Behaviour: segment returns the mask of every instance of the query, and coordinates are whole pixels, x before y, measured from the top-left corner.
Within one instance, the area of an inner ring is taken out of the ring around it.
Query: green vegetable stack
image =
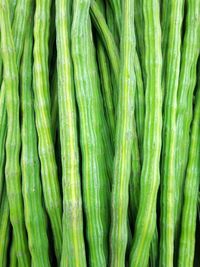
[[[200,203],[199,199],[200,171],[200,0],[0,0],[0,267],[148,267],[200,267]]]

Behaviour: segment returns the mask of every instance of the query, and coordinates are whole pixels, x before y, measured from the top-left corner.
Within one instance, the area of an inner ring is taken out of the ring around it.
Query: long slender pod
[[[117,26],[115,22],[114,13],[112,8],[111,7],[110,3],[109,2],[111,1],[105,1],[106,9],[106,21],[110,31],[111,31],[112,34],[116,43],[118,48],[119,48],[119,41],[118,37],[119,39],[118,33]]]
[[[61,143],[62,175],[63,197],[63,241],[61,261],[61,266],[72,266],[70,267],[86,266],[86,260],[85,247],[83,233],[83,224],[81,191],[79,165],[79,155],[77,137],[76,110],[75,103],[74,85],[73,78],[72,65],[70,49],[70,39],[71,21],[70,16],[72,4],[72,1],[64,0],[58,0],[56,3],[56,38],[57,50],[58,92],[60,137]]]
[[[102,38],[102,41],[106,49],[110,62],[114,75],[116,84],[118,84],[119,68],[119,64],[120,62],[118,49],[115,43],[115,41],[107,25],[104,17],[98,5],[95,1],[92,0],[91,3],[90,8],[90,12],[93,23],[99,33],[100,38]]]
[[[99,70],[101,83],[102,93],[103,98],[104,102],[104,106],[106,115],[106,119],[108,124],[109,131],[111,136],[111,142],[114,143],[115,129],[115,113],[113,97],[112,95],[113,93],[112,83],[110,77],[111,73],[109,64],[109,60],[108,60],[105,48],[103,45],[101,38],[98,35],[97,40],[97,54]],[[96,1],[100,8],[103,15],[105,15],[105,8],[104,4],[101,0],[97,0],[99,1]]]
[[[163,62],[166,62],[167,53],[168,49],[168,42],[169,38],[170,22],[169,15],[172,9],[172,4],[176,1],[170,0],[162,0],[160,4],[161,6],[161,20],[162,38],[162,46]],[[163,67],[163,75],[165,71],[165,64]]]
[[[2,37],[1,46],[2,55],[4,71],[4,81],[6,93],[7,126],[8,128],[7,132],[6,145],[6,171],[5,169],[7,192],[10,210],[10,216],[13,229],[16,240],[16,245],[18,261],[21,266],[29,266],[30,262],[24,218],[23,209],[23,204],[21,188],[20,173],[19,159],[20,147],[20,136],[19,113],[18,79],[17,63],[16,56],[12,34],[10,21],[9,10],[7,1],[2,0],[0,3],[0,7],[1,17],[0,24]]]
[[[181,67],[179,79],[177,110],[177,128],[176,151],[176,186],[175,205],[175,209],[176,235],[179,226],[181,210],[182,209],[183,187],[185,176],[186,167],[188,158],[189,143],[190,133],[190,125],[192,120],[193,108],[193,93],[195,88],[196,80],[196,70],[197,60],[199,55],[200,49],[199,43],[200,37],[200,0],[187,0],[187,7],[186,28],[183,43],[182,50]]]
[[[133,138],[134,105],[135,101],[134,102],[136,84],[133,60],[134,60],[135,47],[134,28],[134,1],[130,0],[125,0],[123,6],[122,32],[121,41],[121,64],[119,88],[119,93],[117,115],[117,119],[115,147],[114,169],[112,190],[111,209],[111,222],[110,245],[111,249],[110,254],[110,266],[120,267],[125,266],[125,254],[127,243],[127,217],[129,184],[129,180],[131,172],[131,157]]]
[[[49,61],[49,66],[50,72],[51,74],[51,64],[53,60],[53,56],[55,51],[55,47],[56,35],[55,16],[55,9],[56,1],[52,0],[54,1],[51,1],[50,17],[51,19],[50,18],[49,33],[49,42],[48,40],[49,48],[49,53],[48,57]],[[56,67],[56,64],[55,65]]]
[[[1,54],[1,50],[0,52],[0,86],[1,88],[1,84],[3,79],[3,66]],[[0,35],[0,43],[1,41],[1,33]]]
[[[117,48],[118,51],[120,47],[120,45],[118,33],[117,26],[115,22],[114,12],[112,8],[111,9],[110,1],[105,1],[106,9],[106,22],[111,33],[115,41]],[[117,102],[118,92],[118,79],[117,82],[114,74],[113,69],[109,61],[110,68],[110,72],[111,74],[110,79],[112,84],[114,97],[113,103],[114,101],[114,106]],[[117,88],[117,93],[114,91],[116,91],[115,88]]]
[[[74,12],[73,16],[72,33],[72,56],[74,67],[75,89],[79,112],[80,130],[80,137],[82,157],[82,173],[84,209],[86,216],[86,220],[87,226],[86,231],[87,241],[89,249],[89,265],[97,267],[100,266],[107,266],[107,261],[108,241],[107,237],[108,233],[108,214],[109,210],[108,201],[108,179],[106,173],[106,165],[104,155],[104,149],[102,128],[103,116],[103,108],[97,73],[97,67],[95,64],[95,58],[93,42],[91,38],[91,25],[89,13],[90,4],[90,0],[75,0],[73,8]]]
[[[134,59],[134,66],[136,78],[136,82],[137,88],[136,88],[135,107],[135,117],[138,140],[138,143],[141,161],[142,163],[143,155],[143,146],[144,132],[144,128],[145,108],[145,103],[144,88],[144,84],[142,76],[142,70],[141,65],[139,60],[137,51],[136,51]]]
[[[14,17],[15,11],[15,9],[17,5],[17,0],[8,0],[8,2],[10,9],[10,15],[11,23],[11,25]]]
[[[158,260],[159,256],[159,241],[157,225],[156,224],[156,228],[154,232],[152,242],[151,240],[150,253],[150,257],[149,259],[150,267],[156,267],[158,266],[159,258]]]
[[[92,1],[90,10],[92,19],[94,24],[105,47],[114,73],[116,84],[118,84],[118,80],[120,64],[119,54],[117,46],[112,34],[107,25],[103,15],[98,5],[95,1]],[[134,56],[134,60],[133,62],[135,70],[137,83],[137,96],[138,100],[137,111],[137,115],[136,119],[138,126],[138,134],[139,142],[142,148],[142,146],[144,122],[144,92],[142,76],[140,63],[139,60],[138,55],[135,51]],[[113,90],[114,90],[113,94],[115,95],[117,91],[115,87]]]
[[[58,127],[58,82],[57,71],[57,67],[54,68],[54,70],[51,85],[51,90],[52,94],[51,99],[51,116],[52,134],[54,143],[55,143],[56,137],[56,131]]]
[[[8,243],[9,241],[10,223],[9,216],[9,209],[8,200],[6,192],[6,186],[4,186],[3,191],[2,198],[0,206],[0,238],[1,236],[0,243],[0,266],[2,267],[6,267],[7,265]]]
[[[61,199],[57,173],[57,169],[51,129],[51,121],[50,96],[48,74],[48,42],[49,30],[50,8],[50,0],[40,1],[42,0],[36,0],[36,5],[34,25],[34,66],[33,70],[34,80],[33,84],[34,92],[34,100],[36,120],[36,125],[38,136],[38,140],[39,156],[41,165],[42,185],[46,209],[50,219],[53,235],[57,260],[58,262],[60,261],[62,242],[62,233],[61,210]]]
[[[98,66],[98,73],[100,77],[100,81],[101,93],[103,101],[103,109],[105,120],[103,124],[102,123],[103,129],[103,140],[106,158],[107,172],[108,178],[109,176],[110,183],[112,183],[113,169],[114,146],[114,131],[115,133],[113,126],[114,128],[114,101],[112,95],[112,84],[110,80],[110,76],[109,59],[108,61],[106,50],[99,35],[97,36],[96,45],[97,60]],[[100,0],[96,0],[97,5],[98,4],[101,11],[104,16],[105,16],[105,8],[104,3]],[[107,83],[108,79],[109,76],[109,83]],[[115,94],[115,97],[117,97],[117,94]],[[107,110],[109,106],[110,110]],[[115,93],[117,92],[115,89]],[[112,111],[112,116],[111,114]],[[111,120],[108,119],[110,118]]]
[[[155,230],[156,222],[156,201],[160,178],[159,169],[159,163],[161,147],[162,110],[161,74],[162,70],[161,41],[161,33],[159,13],[160,13],[159,2],[158,0],[143,0],[143,6],[145,34],[145,54],[146,80],[146,85],[145,102],[146,106],[145,115],[144,141],[143,152],[143,163],[140,184],[140,199],[139,208],[136,221],[135,231],[130,258],[130,266],[139,267],[145,267],[148,263],[150,245]]]
[[[178,266],[183,267],[185,266],[190,267],[194,266],[194,259],[195,241],[196,221],[197,217],[198,199],[198,195],[200,180],[200,171],[199,167],[200,163],[200,142],[199,138],[200,134],[200,79],[199,79],[198,86],[198,90],[197,94],[195,98],[195,104],[193,120],[192,125],[190,142],[189,155],[187,168],[185,181],[184,194],[184,201],[182,213],[181,230],[179,249]]]
[[[134,9],[135,13],[134,18],[135,23],[136,41],[136,46],[139,59],[141,66],[142,76],[145,83],[145,53],[144,34],[144,26],[143,8],[143,0],[135,0],[135,5]]]
[[[119,73],[120,63],[118,50],[115,42],[102,15],[100,10],[99,9],[98,4],[92,2],[91,7],[91,12],[94,23],[96,26],[101,38],[102,38],[102,41],[107,49],[108,57],[114,62],[113,65],[113,71],[115,68],[115,73]],[[135,50],[133,63],[136,75],[137,91],[136,95],[138,99],[137,98],[136,105],[136,119],[138,131],[135,135],[133,152],[134,154],[134,151],[138,150],[138,140],[136,139],[139,139],[140,148],[140,152],[142,155],[142,149],[144,121],[144,91],[142,78],[141,69],[137,53]],[[137,181],[134,180],[134,184],[139,186],[138,178],[139,180],[138,171],[134,169],[134,173],[138,173],[135,176],[135,180],[137,177]],[[115,95],[117,90],[116,91],[116,87],[112,89],[115,91],[112,93]],[[131,194],[134,194],[134,190],[139,191],[138,188],[131,191]],[[109,52],[113,50],[112,49],[116,52],[113,54]],[[137,157],[137,152],[135,156],[133,153],[133,158]],[[114,105],[117,101],[113,101]],[[119,78],[117,76],[115,80]],[[139,137],[136,136],[138,135]],[[137,198],[139,197],[138,195]]]
[[[174,228],[175,222],[174,218],[175,208],[175,185],[176,179],[175,166],[176,144],[176,131],[177,127],[176,123],[177,103],[177,95],[180,69],[181,47],[181,29],[183,17],[183,8],[184,0],[178,0],[176,1],[171,1],[168,45],[167,53],[165,88],[164,108],[163,125],[163,137],[162,160],[162,166],[161,173],[162,177],[161,184],[161,233],[159,266],[162,267],[169,266],[173,266],[174,244]]]
[[[120,40],[121,34],[121,21],[122,17],[121,19],[122,15],[122,5],[121,0],[109,0],[108,3],[109,1],[110,5],[112,8],[114,14],[115,22],[118,33],[118,37]]]
[[[6,130],[6,118],[5,95],[5,89],[4,89],[0,91],[0,203],[1,201],[2,193],[3,193],[4,175],[5,155],[5,148]]]
[[[12,23],[13,18],[16,5],[17,1],[15,0],[11,0],[9,1],[10,11],[10,17]],[[2,82],[3,76],[3,67],[2,69],[3,65],[1,55],[1,50],[0,53],[0,87]],[[1,33],[0,35],[0,40],[1,38]]]
[[[130,204],[131,216],[131,220],[134,220],[136,217],[138,211],[140,195],[140,186],[141,166],[141,162],[137,136],[135,119],[133,119],[134,126],[133,127],[133,132],[132,151],[132,172],[130,180],[129,189],[130,193]],[[137,93],[137,88],[136,91]]]
[[[0,84],[1,88],[0,93],[0,152],[0,199],[1,199],[2,188],[4,176],[3,175],[3,170],[5,158],[5,150],[4,152],[5,144],[5,139],[7,126],[6,125],[7,121],[6,114],[5,95],[5,88],[4,83],[1,83],[3,78],[3,77],[4,76],[0,77]],[[17,24],[17,19],[19,10],[21,5],[20,6],[21,3],[18,4],[15,17],[14,16],[15,12],[16,2],[17,1],[9,1],[10,19],[12,21],[14,17],[15,19],[13,24]],[[18,27],[13,27],[13,36],[16,41],[16,38],[15,38],[18,34],[16,28]],[[3,65],[2,64],[1,51],[0,52],[0,69]],[[20,51],[19,44],[16,48],[17,51],[15,52],[21,54]],[[23,29],[21,29],[21,35],[23,35]],[[26,5],[25,8],[26,10]]]
[[[113,92],[112,83],[110,77],[111,73],[110,72],[110,68],[108,60],[103,45],[101,44],[101,40],[98,40],[97,47],[97,53],[99,68],[101,81],[102,85],[102,89],[103,93],[102,93],[104,101],[105,110],[106,112],[106,116],[112,141],[114,144],[115,132],[115,111],[113,97]]]
[[[18,263],[17,262],[16,247],[15,246],[14,236],[12,234],[12,238],[11,245],[9,255],[9,265],[7,266],[12,267],[17,267]]]
[[[31,13],[25,39],[24,50],[21,65],[21,79],[20,83],[21,89],[22,117],[22,126],[21,130],[22,142],[21,168],[22,170],[22,190],[24,202],[25,216],[25,221],[28,234],[28,240],[31,256],[32,266],[50,266],[48,251],[48,242],[45,212],[43,208],[41,187],[38,155],[37,146],[37,137],[34,116],[33,96],[32,87],[32,61],[33,39],[33,11]]]
[[[23,44],[25,32],[25,28],[27,23],[27,19],[29,10],[30,1],[18,0],[17,2],[15,1],[10,1],[10,7],[9,9],[11,13],[10,18],[11,21],[13,21],[12,28],[13,36],[15,47],[17,63],[17,66],[19,66],[21,56],[23,47]],[[5,90],[4,81],[1,85],[0,102],[0,121],[1,125],[0,130],[0,152],[1,150],[0,157],[0,176],[2,172],[2,168],[4,160],[4,154],[5,136],[7,125],[6,127],[7,120],[6,115],[5,94]],[[1,182],[0,183],[1,184],[3,178],[1,176],[0,178]]]

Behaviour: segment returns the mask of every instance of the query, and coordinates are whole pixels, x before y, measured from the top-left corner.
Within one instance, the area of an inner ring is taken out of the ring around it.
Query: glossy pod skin
[[[177,107],[177,95],[180,70],[181,50],[181,34],[183,15],[184,0],[178,0],[176,1],[170,1],[170,13],[169,26],[167,27],[168,33],[168,44],[166,54],[166,68],[165,72],[164,99],[163,131],[162,163],[161,172],[162,176],[161,185],[161,220],[160,218],[161,226],[160,254],[159,265],[161,267],[170,266],[172,267],[174,263],[174,240],[175,220],[174,216],[175,210],[175,189],[176,177],[175,168],[176,146],[176,131],[177,127],[176,123]]]
[[[63,204],[63,215],[62,219],[63,227],[63,238],[61,262],[61,266],[82,267],[86,266],[86,261],[85,246],[83,234],[83,219],[81,192],[79,163],[78,134],[76,119],[75,95],[74,88],[72,62],[71,58],[70,43],[71,19],[70,15],[72,6],[72,1],[64,0],[58,0],[56,3],[56,33],[57,55],[58,92],[59,114],[59,127],[61,146],[62,172]]]
[[[2,36],[1,43],[1,49],[3,62],[4,74],[4,82],[6,99],[7,121],[7,128],[8,126],[6,141],[6,167],[5,171],[7,192],[10,210],[10,217],[16,241],[16,248],[18,260],[21,266],[30,266],[30,257],[28,249],[23,210],[23,204],[21,188],[19,159],[20,147],[21,143],[20,138],[19,113],[18,79],[17,60],[17,53],[15,53],[14,43],[12,35],[8,4],[6,0],[2,0],[0,3],[1,21],[0,19],[1,35]],[[20,40],[16,38],[16,42]],[[25,8],[29,5],[25,6]]]
[[[176,226],[175,232],[177,238],[178,234],[178,229],[180,226],[180,219],[182,207],[183,199],[183,186],[185,178],[185,174],[188,158],[189,145],[190,131],[190,127],[192,119],[193,111],[193,93],[195,88],[196,80],[196,70],[197,62],[200,51],[199,41],[200,39],[200,0],[187,0],[186,28],[182,46],[181,69],[180,71],[179,82],[177,104],[177,128],[176,135],[177,133],[176,146],[176,185],[175,208],[175,220]]]
[[[108,236],[108,215],[109,209],[108,202],[109,180],[106,174],[106,164],[104,156],[103,129],[102,123],[105,121],[103,110],[103,102],[101,98],[98,78],[97,73],[97,67],[95,63],[95,56],[91,30],[91,25],[89,13],[90,4],[90,0],[75,0],[73,7],[73,19],[71,35],[72,41],[72,55],[74,70],[75,89],[78,106],[80,126],[80,140],[82,159],[82,176],[83,194],[84,210],[86,217],[86,236],[89,248],[89,266],[107,266]]]
[[[196,100],[195,103],[194,113],[192,125],[190,142],[189,155],[186,173],[185,183],[184,190],[184,200],[182,213],[181,228],[181,233],[179,247],[178,266],[181,267],[187,266],[190,267],[194,266],[195,237],[196,224],[198,203],[198,193],[200,181],[199,177],[200,173],[199,167],[200,165],[200,143],[199,139],[200,133],[200,79],[198,79],[197,93],[195,97]]]
[[[42,185],[45,205],[51,224],[57,261],[59,263],[60,261],[62,245],[62,222],[61,207],[62,209],[60,190],[58,181],[56,161],[55,158],[55,154],[51,129],[50,93],[49,88],[48,65],[48,41],[49,33],[50,11],[50,0],[36,0],[36,5],[34,21],[34,53],[33,76],[34,102],[36,122],[36,126],[38,137],[38,147],[41,166],[41,171]]]
[[[136,220],[135,231],[130,258],[130,267],[145,267],[148,263],[150,244],[152,240],[156,224],[156,203],[157,195],[160,179],[159,168],[159,164],[161,148],[162,109],[162,102],[161,81],[162,67],[161,44],[160,12],[159,1],[155,0],[143,0],[144,27],[145,29],[145,54],[146,80],[145,103],[146,106],[145,115],[144,140],[143,145],[143,163],[140,184],[140,199],[139,208]]]
[[[34,115],[32,84],[32,68],[33,70],[32,61],[33,37],[33,6],[31,6],[32,10],[29,20],[25,39],[24,48],[21,64],[21,77],[20,81],[21,91],[22,126],[21,128],[22,148],[21,164],[22,176],[22,189],[24,204],[25,221],[28,235],[29,246],[31,257],[31,265],[37,267],[37,266],[46,267],[50,266],[48,251],[48,243],[46,219],[46,215],[43,207],[41,185],[39,167],[39,163],[37,147],[37,138]]]
[[[119,91],[117,112],[116,116],[117,120],[115,146],[114,171],[113,178],[111,204],[111,222],[110,245],[111,250],[110,253],[110,266],[117,267],[125,266],[125,254],[128,236],[127,227],[128,194],[129,190],[129,182],[131,171],[131,156],[133,140],[134,124],[133,125],[134,117],[134,107],[135,101],[134,101],[136,86],[134,67],[133,63],[135,50],[134,25],[134,1],[130,0],[125,0],[123,4],[123,12],[121,46],[121,64],[119,86]]]

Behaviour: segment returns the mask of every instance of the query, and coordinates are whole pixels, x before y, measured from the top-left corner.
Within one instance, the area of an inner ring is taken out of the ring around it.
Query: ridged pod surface
[[[129,204],[130,202],[131,219],[134,220],[135,220],[138,210],[139,205],[140,191],[140,186],[141,166],[141,161],[138,143],[138,139],[136,130],[136,126],[135,119],[133,119],[133,134],[132,153],[132,173],[130,179],[129,189],[130,193],[129,192],[130,196]],[[137,88],[136,91],[137,93]]]
[[[79,113],[80,129],[80,140],[82,159],[82,177],[83,193],[84,209],[86,217],[86,221],[87,225],[86,229],[86,233],[89,249],[89,265],[91,266],[100,267],[107,266],[108,236],[108,214],[109,210],[108,201],[109,180],[106,174],[106,164],[104,156],[104,149],[102,128],[104,128],[102,124],[105,120],[103,112],[103,102],[101,98],[98,78],[97,73],[97,67],[95,63],[95,55],[91,29],[91,25],[89,13],[90,4],[90,0],[75,0],[73,8],[73,18],[71,38],[72,38],[72,56],[74,67],[75,90]]]
[[[16,3],[17,4],[15,0],[10,0],[9,2],[10,16],[10,21],[12,22],[14,17],[13,28],[13,36],[16,50],[17,58],[17,65],[19,65],[19,61],[21,56],[22,51],[25,26],[25,22],[27,17],[27,12],[29,5],[30,1],[26,1],[26,5],[24,5],[24,1],[18,1],[17,9],[16,7]],[[0,79],[0,84],[1,88],[0,93],[0,198],[1,200],[1,196],[3,181],[3,175],[2,177],[5,158],[5,153],[4,149],[5,145],[5,138],[7,127],[6,123],[7,123],[6,113],[5,98],[5,87],[3,81],[2,83],[3,75]],[[23,5],[23,12],[22,14],[20,10]],[[0,59],[1,63],[2,65],[2,58]],[[19,11],[20,13],[21,17],[19,17]],[[1,51],[0,53],[0,58],[1,56]],[[16,11],[15,13],[15,7]],[[17,26],[18,23],[18,28]],[[19,40],[18,42],[16,41]]]
[[[6,131],[6,127],[7,129],[6,122],[6,114],[5,97],[5,89],[4,85],[0,91],[0,203],[3,191],[4,178],[4,174],[5,156],[5,149]]]
[[[145,103],[144,88],[144,84],[142,76],[142,70],[141,65],[139,60],[137,50],[135,53],[134,62],[134,66],[136,78],[136,83],[137,87],[136,88],[135,107],[135,117],[138,140],[138,143],[141,161],[142,163],[143,155],[143,144],[144,132],[144,128],[145,108]]]
[[[56,132],[59,124],[57,119],[58,113],[58,85],[57,69],[55,66],[53,73],[53,75],[51,83],[51,119],[52,131],[53,141],[55,144],[56,138]]]
[[[18,260],[21,266],[29,266],[30,262],[25,226],[23,210],[23,204],[21,188],[19,159],[20,147],[21,143],[20,138],[19,111],[18,79],[17,60],[17,55],[15,51],[14,43],[12,35],[8,4],[6,0],[2,0],[0,3],[0,10],[1,14],[0,18],[1,36],[2,36],[1,43],[1,47],[4,72],[4,80],[6,100],[7,120],[7,128],[8,126],[6,141],[6,169],[5,171],[7,192],[10,210],[10,216],[16,241],[16,248]]]
[[[137,45],[136,46],[139,59],[141,66],[142,78],[143,76],[144,82],[145,80],[145,55],[144,36],[144,26],[143,7],[143,0],[135,0],[134,9],[135,14],[134,17],[135,24],[136,40]]]
[[[174,231],[175,221],[174,217],[175,209],[175,188],[176,178],[175,167],[176,145],[176,131],[177,127],[176,123],[177,105],[177,95],[180,70],[181,50],[181,32],[183,17],[183,12],[184,0],[179,0],[175,1],[171,1],[170,10],[169,25],[167,29],[168,31],[168,44],[166,54],[166,67],[165,86],[164,90],[165,94],[164,101],[163,128],[163,135],[162,162],[161,173],[162,177],[161,184],[161,217],[160,221],[161,225],[160,255],[159,264],[160,267],[173,266],[174,246]]]
[[[117,121],[116,131],[114,167],[112,190],[111,207],[111,222],[110,245],[110,266],[115,267],[119,266],[120,267],[125,266],[125,254],[128,236],[127,225],[128,198],[129,186],[129,181],[131,173],[131,156],[133,140],[133,135],[134,107],[135,101],[134,101],[136,85],[134,66],[135,41],[134,34],[134,1],[130,0],[125,0],[123,4],[123,10],[121,45],[121,64],[119,86],[119,91],[117,113],[116,115]]]
[[[0,204],[0,238],[1,236],[0,243],[0,266],[2,267],[6,267],[7,265],[7,256],[9,237],[10,226],[9,215],[9,207],[8,200],[6,192],[6,187],[4,183],[4,185],[2,197]]]
[[[122,1],[120,0],[109,0],[108,3],[109,1],[110,5],[112,8],[114,15],[115,22],[118,33],[118,37],[122,36],[121,35],[121,21],[122,17],[121,19],[122,15]]]
[[[100,38],[102,38],[102,41],[106,49],[110,62],[114,75],[116,84],[118,84],[119,68],[119,53],[115,43],[115,41],[107,25],[104,17],[98,5],[95,1],[92,0],[91,3],[90,7],[90,11],[91,17],[96,28],[99,33]]]
[[[28,240],[31,257],[31,265],[35,267],[39,266],[44,267],[50,266],[48,251],[48,243],[46,219],[42,201],[42,191],[41,187],[39,163],[37,145],[37,136],[35,124],[33,99],[32,84],[32,68],[33,70],[32,61],[33,37],[33,6],[31,6],[32,10],[29,20],[25,39],[24,48],[21,64],[21,80],[20,78],[21,96],[22,122],[21,132],[22,144],[21,166],[22,174],[22,189],[24,204],[25,221],[28,234]]]
[[[170,25],[170,21],[169,16],[172,6],[173,5],[170,5],[176,1],[170,0],[162,0],[160,4],[161,12],[161,20],[162,38],[162,46],[163,62],[166,62],[167,57],[168,43],[169,37]],[[163,75],[165,72],[165,64],[163,67]]]
[[[195,97],[195,104],[193,120],[192,125],[190,142],[189,155],[188,163],[186,173],[184,192],[184,200],[182,213],[181,230],[181,234],[180,238],[179,249],[178,266],[183,267],[185,266],[190,267],[194,266],[195,237],[196,225],[197,214],[198,202],[198,194],[200,181],[199,176],[200,178],[200,168],[199,170],[200,162],[200,142],[199,138],[200,134],[200,78],[198,82],[197,94]]]
[[[188,158],[189,145],[190,131],[190,127],[192,119],[193,111],[193,93],[195,88],[196,80],[196,70],[197,60],[199,55],[200,49],[199,43],[200,37],[200,0],[187,0],[186,28],[182,48],[181,67],[179,79],[178,95],[177,104],[177,128],[176,135],[177,133],[176,146],[176,184],[175,207],[175,219],[176,235],[178,235],[177,230],[179,226],[180,220],[180,216],[182,207],[183,191],[183,187],[185,176],[186,167]]]
[[[77,119],[75,101],[75,97],[73,75],[73,71],[70,47],[71,18],[70,14],[71,14],[72,1],[66,0],[57,0],[56,5],[56,33],[57,55],[58,88],[59,121],[59,127],[61,146],[62,174],[63,202],[63,216],[62,220],[63,226],[63,241],[61,261],[61,266],[82,267],[86,266],[86,260],[85,247],[83,233],[82,205],[79,163],[78,136],[78,130],[76,121]]]
[[[109,176],[110,183],[112,183],[113,169],[114,146],[114,110],[112,92],[112,84],[110,78],[111,73],[110,72],[109,61],[107,57],[107,53],[103,43],[100,36],[99,37],[100,32],[97,36],[96,45],[97,58],[98,70],[98,74],[100,78],[100,86],[103,103],[103,107],[105,120],[103,124],[103,139],[106,158],[107,172],[108,178]],[[105,18],[105,8],[104,4],[105,3],[100,0],[96,0],[97,5],[98,3],[99,9]]]
[[[112,141],[114,144],[115,132],[115,114],[114,103],[112,94],[113,92],[112,83],[110,79],[110,74],[111,76],[109,62],[107,58],[105,48],[104,49],[102,42],[101,44],[101,40],[98,40],[97,46],[98,54],[97,53],[98,59],[99,69],[102,87],[104,103],[106,116]]]
[[[145,57],[146,79],[145,104],[146,105],[145,114],[145,120],[143,150],[143,163],[140,184],[140,199],[139,208],[136,221],[135,231],[130,258],[130,266],[139,267],[145,267],[148,263],[150,244],[152,240],[156,225],[156,202],[158,189],[160,180],[159,165],[161,146],[162,111],[162,100],[161,83],[162,67],[161,44],[160,10],[159,4],[159,0],[143,0],[144,27],[145,29]]]
[[[36,5],[34,23],[34,60],[33,75],[34,101],[36,121],[36,125],[38,137],[38,143],[39,155],[41,166],[41,173],[43,193],[46,209],[50,219],[54,242],[57,261],[60,262],[62,243],[62,235],[61,206],[61,198],[58,180],[57,171],[53,141],[51,130],[51,126],[50,93],[49,88],[48,65],[48,43],[49,33],[50,11],[50,0],[36,0]]]

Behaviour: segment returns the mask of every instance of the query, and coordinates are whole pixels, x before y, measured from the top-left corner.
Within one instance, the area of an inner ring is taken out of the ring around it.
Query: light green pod
[[[0,205],[0,246],[0,266],[2,267],[6,267],[8,263],[7,260],[8,249],[8,245],[10,234],[9,236],[10,228],[9,211],[8,198],[7,200],[6,186],[4,185],[2,197]]]
[[[5,176],[4,174],[5,156],[5,148],[6,130],[7,126],[6,125],[6,115],[5,98],[5,87],[1,87],[3,88],[0,91],[0,203],[2,197],[4,180]]]
[[[30,262],[30,257],[28,249],[27,237],[26,235],[23,208],[23,204],[21,188],[20,170],[19,161],[20,147],[21,143],[20,138],[19,111],[18,79],[17,61],[11,29],[9,10],[7,0],[1,0],[0,5],[0,10],[1,14],[0,18],[1,36],[2,36],[1,45],[4,73],[4,80],[6,100],[7,120],[7,127],[8,127],[6,139],[6,167],[5,171],[7,192],[9,204],[11,221],[16,242],[16,248],[18,260],[21,266],[29,266]]]
[[[156,206],[157,194],[160,180],[159,167],[161,147],[162,112],[162,94],[161,85],[162,67],[161,44],[160,10],[159,4],[159,0],[143,0],[143,6],[145,37],[145,60],[146,80],[145,103],[145,122],[144,131],[143,154],[143,162],[140,183],[140,197],[139,208],[136,220],[135,231],[130,258],[130,267],[146,267],[149,259],[150,246],[156,226]]]
[[[58,119],[58,85],[57,69],[56,65],[53,72],[53,75],[51,85],[51,117],[52,133],[54,144],[56,140],[56,132],[59,124]]]
[[[58,91],[59,121],[59,127],[61,146],[62,174],[63,202],[63,216],[62,220],[63,226],[63,240],[61,260],[61,266],[80,267],[86,266],[86,261],[85,246],[83,232],[83,218],[82,205],[79,162],[78,139],[78,130],[76,121],[77,119],[75,103],[75,97],[73,75],[73,71],[70,48],[70,43],[71,19],[70,17],[72,5],[72,1],[64,0],[57,0],[56,5],[56,34],[57,56]]]
[[[142,78],[145,85],[146,78],[145,73],[145,52],[144,33],[144,25],[143,6],[143,0],[135,0],[134,13],[135,11],[134,19],[135,23],[136,41],[136,45],[138,56],[138,57],[141,67]]]
[[[135,39],[134,26],[134,1],[130,0],[125,0],[123,4],[123,12],[121,44],[121,51],[120,58],[121,60],[120,71],[119,92],[117,114],[116,139],[115,144],[114,170],[112,187],[111,210],[111,221],[110,244],[110,266],[115,267],[120,267],[125,266],[125,255],[128,237],[127,224],[128,199],[129,191],[129,181],[131,173],[131,156],[133,140],[134,126],[133,122],[134,120],[134,111],[136,83],[134,68]]]
[[[102,88],[102,92],[104,103],[106,115],[106,119],[108,123],[110,133],[112,141],[114,144],[115,132],[115,112],[114,105],[113,92],[112,83],[110,78],[111,72],[110,74],[110,69],[109,62],[106,56],[106,52],[101,42],[101,40],[97,40],[97,53],[99,68],[100,75]]]
[[[118,49],[115,43],[115,41],[107,25],[104,17],[98,5],[95,1],[91,1],[90,10],[91,17],[94,24],[96,28],[99,33],[100,38],[102,38],[102,41],[106,49],[110,62],[114,74],[115,80],[115,84],[118,84],[119,77],[118,79],[119,73],[119,54]]]
[[[80,140],[82,159],[82,176],[83,194],[84,208],[86,219],[86,235],[89,253],[88,257],[90,266],[100,267],[107,266],[108,242],[108,228],[109,230],[108,219],[109,206],[108,204],[109,182],[106,172],[106,164],[104,154],[104,145],[103,134],[105,119],[103,109],[103,102],[100,93],[99,79],[97,75],[97,70],[95,54],[93,42],[90,18],[89,14],[90,0],[75,0],[73,8],[73,19],[71,36],[72,40],[72,56],[74,67],[75,90],[79,113],[80,131]]]
[[[120,40],[121,36],[121,29],[122,25],[121,27],[122,8],[122,4],[121,0],[110,0],[107,2],[109,2],[112,8],[114,15],[115,22],[118,33],[118,37]]]
[[[61,210],[62,208],[60,191],[57,173],[57,169],[52,135],[51,118],[51,107],[48,71],[48,42],[49,34],[50,12],[50,0],[36,0],[36,7],[34,21],[34,55],[33,74],[34,102],[37,132],[38,136],[38,143],[39,155],[41,166],[41,172],[42,184],[45,206],[50,220],[53,236],[55,251],[58,264],[60,261],[62,246],[62,231]]]
[[[177,105],[177,128],[176,135],[177,133],[176,146],[176,183],[175,206],[175,219],[176,227],[175,232],[177,238],[178,236],[178,229],[180,226],[180,219],[182,207],[183,199],[183,187],[185,178],[185,174],[188,158],[189,145],[190,133],[190,127],[192,119],[193,113],[193,93],[195,88],[196,80],[196,71],[197,61],[199,56],[200,50],[199,42],[200,38],[200,0],[187,0],[186,28],[181,52],[181,67],[180,71],[178,92]]]
[[[196,225],[198,202],[198,193],[200,181],[200,168],[199,170],[200,162],[200,142],[199,138],[200,134],[200,79],[198,79],[197,93],[195,97],[195,103],[193,119],[191,130],[190,146],[189,151],[189,155],[186,173],[185,183],[184,190],[184,198],[182,214],[181,229],[179,248],[178,267],[183,267],[185,266],[190,267],[194,266],[195,238]]]
[[[175,195],[176,193],[175,188],[176,178],[175,167],[176,145],[176,132],[177,126],[176,122],[177,108],[177,95],[180,70],[181,50],[181,29],[182,27],[184,0],[178,0],[176,1],[167,1],[171,2],[170,7],[170,18],[166,15],[169,21],[167,29],[168,33],[168,42],[166,54],[166,64],[164,88],[164,95],[165,93],[164,102],[163,127],[163,141],[161,171],[162,178],[161,181],[161,216],[160,220],[161,228],[159,266],[163,267],[167,266],[172,267],[174,263],[174,240],[175,220],[174,216],[175,212]]]
[[[50,266],[48,251],[48,244],[46,219],[42,201],[42,194],[40,178],[40,172],[38,155],[37,144],[37,138],[34,114],[32,83],[32,72],[33,68],[32,63],[33,37],[33,10],[32,10],[25,39],[23,56],[21,62],[21,81],[20,79],[21,92],[22,125],[21,129],[22,147],[21,163],[22,177],[22,189],[24,204],[25,221],[28,235],[28,242],[31,255],[31,265],[34,267],[40,266],[41,267],[46,267]]]
[[[106,20],[108,27],[112,34],[116,43],[118,46],[119,49],[119,38],[118,33],[117,26],[115,22],[114,13],[112,8],[111,7],[110,3],[109,2],[111,1],[105,1],[106,9]]]

